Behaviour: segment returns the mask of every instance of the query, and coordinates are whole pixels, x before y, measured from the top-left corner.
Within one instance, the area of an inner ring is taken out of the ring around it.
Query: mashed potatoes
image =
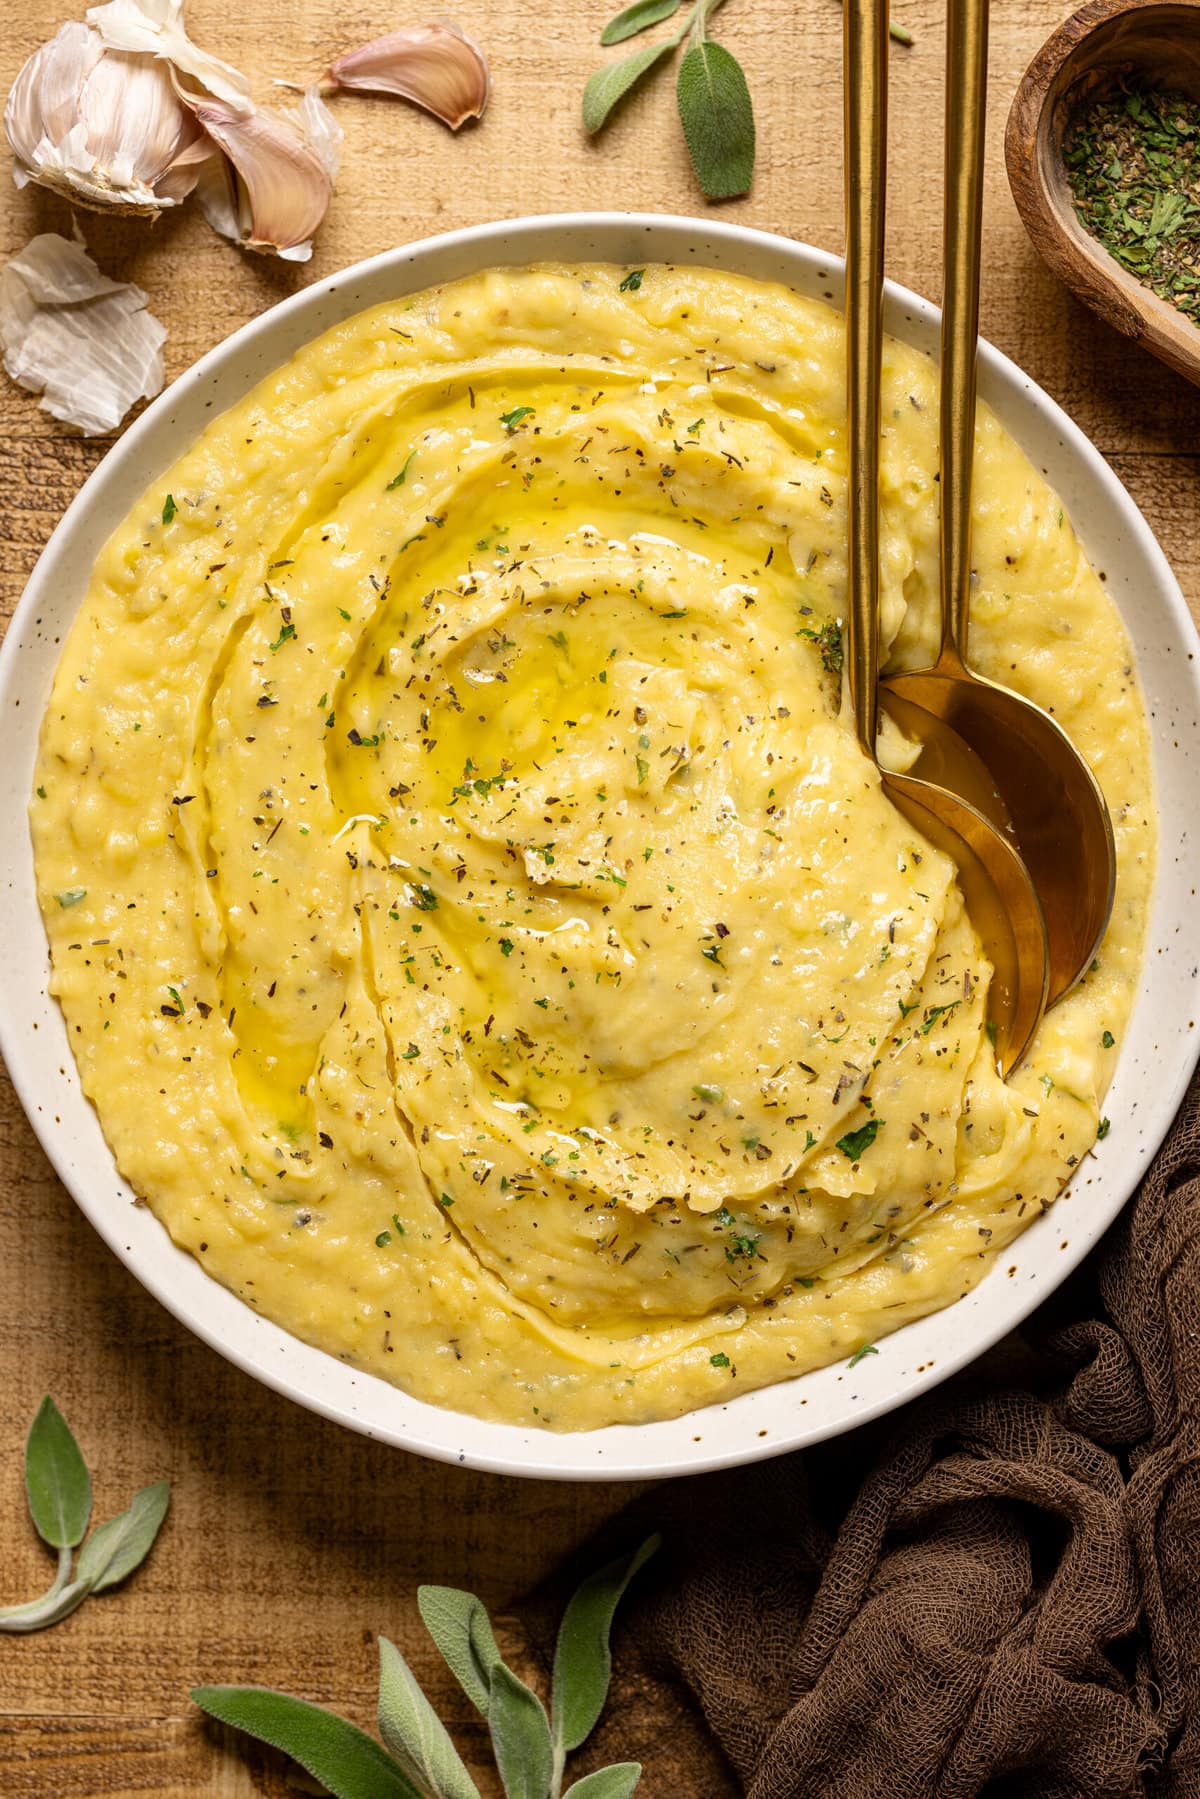
[[[367,312],[324,335],[211,426],[109,541],[64,654],[44,726],[32,826],[55,981],[82,1077],[126,1178],[213,1275],[296,1334],[437,1404],[561,1430],[668,1416],[837,1358],[958,1297],[1059,1190],[1090,1146],[1137,973],[1154,852],[1146,725],[1124,631],[1053,495],[990,415],[979,419],[972,659],[1049,706],[1096,769],[1114,814],[1120,860],[1116,911],[1099,959],[1080,987],[1047,1017],[1030,1058],[1007,1085],[997,1076],[984,1022],[990,971],[948,863],[891,808],[839,709],[845,525],[841,317],[782,289],[707,271],[594,267],[490,272]],[[889,342],[884,402],[884,631],[895,660],[918,662],[933,643],[936,584],[936,375],[925,358]]]

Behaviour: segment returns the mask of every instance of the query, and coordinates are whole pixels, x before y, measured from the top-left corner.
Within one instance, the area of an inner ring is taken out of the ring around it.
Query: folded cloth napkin
[[[615,1637],[613,1695],[593,1744],[595,1760],[642,1759],[644,1799],[969,1799],[1199,1798],[1200,1776],[1200,1080],[1196,1081],[1132,1205],[1090,1261],[1016,1338],[935,1393],[886,1420],[802,1455],[655,1488],[618,1520],[604,1547],[658,1525],[665,1545],[633,1590]],[[534,1606],[534,1646],[544,1646],[559,1595]],[[580,1565],[594,1568],[599,1550],[592,1544]],[[1086,1187],[1064,1204],[1087,1207]]]

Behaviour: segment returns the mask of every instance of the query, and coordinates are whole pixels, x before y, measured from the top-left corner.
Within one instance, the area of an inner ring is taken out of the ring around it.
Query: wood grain
[[[471,1585],[502,1605],[541,1575],[627,1498],[628,1488],[521,1483],[422,1462],[343,1432],[259,1388],[181,1330],[100,1244],[51,1173],[6,1081],[0,1085],[0,1598],[29,1596],[50,1578],[21,1501],[20,1444],[41,1393],[52,1390],[80,1435],[96,1474],[99,1512],[117,1509],[136,1486],[164,1474],[172,1479],[173,1509],[155,1554],[127,1590],[95,1600],[57,1631],[0,1642],[0,1793],[7,1799],[234,1799],[299,1792],[277,1757],[247,1749],[201,1724],[186,1695],[197,1680],[260,1680],[333,1704],[365,1725],[372,1715],[377,1631],[397,1640],[481,1771],[489,1760],[479,1723],[423,1636],[412,1593],[421,1579]],[[494,102],[482,126],[453,139],[434,121],[398,104],[351,98],[338,103],[346,135],[343,179],[310,266],[249,260],[215,238],[192,210],[156,226],[84,217],[88,245],[107,272],[140,281],[167,326],[171,376],[272,300],[351,261],[432,231],[521,213],[621,206],[694,213],[703,207],[690,182],[666,81],[636,99],[599,145],[588,144],[577,123],[579,88],[603,54],[595,44],[611,0],[576,0],[556,8],[526,0],[466,0],[455,16],[485,44],[495,72]],[[1010,0],[993,21],[983,331],[1064,404],[1109,458],[1146,513],[1193,600],[1200,591],[1200,395],[1082,309],[1036,257],[1013,210],[1000,156],[1004,121],[1018,77],[1060,14],[1051,0]],[[720,214],[840,249],[840,12],[835,0],[730,0],[719,31],[745,62],[761,128],[754,192]],[[941,40],[937,0],[895,0],[917,43],[893,56],[889,270],[927,295],[939,292]],[[7,616],[54,522],[105,448],[59,430],[27,395],[0,385],[0,616]],[[400,22],[379,0],[277,7],[258,0],[194,0],[189,15],[195,37],[261,79],[316,71],[332,53]],[[0,9],[0,85],[65,16],[51,0]],[[0,215],[0,252],[11,253],[39,229],[69,229],[66,207],[33,189],[6,194]],[[669,1784],[649,1766],[643,1794],[666,1799]]]

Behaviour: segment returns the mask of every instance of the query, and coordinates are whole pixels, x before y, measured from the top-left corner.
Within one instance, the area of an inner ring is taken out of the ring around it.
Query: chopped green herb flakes
[[[417,454],[417,450],[413,449],[400,470],[387,484],[385,491],[391,491],[405,484],[410,467]]]
[[[1063,159],[1079,222],[1125,270],[1194,321],[1200,322],[1200,104],[1179,92],[1135,85],[1131,76],[1118,75],[1112,82],[1089,92],[1069,117],[1063,141]]]
[[[882,1120],[873,1118],[857,1129],[847,1133],[837,1140],[836,1147],[844,1155],[853,1161],[857,1161],[874,1142],[882,1125]]]

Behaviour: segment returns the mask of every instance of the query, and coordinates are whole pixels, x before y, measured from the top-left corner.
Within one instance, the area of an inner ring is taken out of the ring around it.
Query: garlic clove
[[[162,347],[167,331],[146,308],[147,296],[141,288],[106,278],[79,243],[50,232],[36,237],[0,270],[0,342],[6,371],[15,382],[42,396],[43,410],[93,436],[114,430],[132,405],[161,391],[164,380]]]
[[[194,190],[197,201],[208,223],[219,235],[236,244],[243,243],[243,221],[239,204],[236,172],[223,152],[219,154],[200,168]]]
[[[481,48],[455,25],[440,22],[403,28],[340,57],[329,67],[328,76],[340,88],[363,92],[394,95],[413,101],[456,131],[466,120],[482,116],[491,90],[488,65]]]
[[[197,123],[197,138],[180,152],[155,182],[154,189],[156,197],[165,204],[179,204],[195,190],[206,166],[220,160],[220,151]]]
[[[161,201],[163,177],[187,158],[186,166],[213,153],[213,146],[188,108],[180,100],[166,66],[146,57],[109,51],[102,56],[84,86],[80,101],[80,117],[97,164],[116,191],[145,191]]]
[[[242,112],[209,95],[182,93],[199,124],[224,154],[202,168],[196,192],[209,223],[222,235],[247,248],[299,261],[311,257],[312,237],[324,218],[331,197],[337,145],[342,135],[315,93],[297,113],[298,121],[261,109]]]
[[[112,50],[147,54],[173,65],[178,72],[203,86],[211,94],[236,110],[251,110],[249,83],[238,70],[194,44],[184,28],[182,0],[110,0],[106,3],[88,8],[88,22],[97,30],[105,46]]]
[[[80,21],[65,25],[25,63],[13,86],[5,109],[4,126],[17,159],[13,174],[20,187],[33,180],[93,209],[152,215],[183,197],[191,186],[177,179],[169,191],[157,186],[169,169],[212,151],[195,119],[177,96],[168,67],[149,58],[107,52],[99,34]]]
[[[42,138],[56,144],[64,140],[78,119],[79,97],[84,84],[103,54],[103,43],[81,20],[64,23],[52,39],[40,46],[27,60],[16,77],[6,103],[4,118],[5,130],[15,154],[27,168],[34,165]]]

